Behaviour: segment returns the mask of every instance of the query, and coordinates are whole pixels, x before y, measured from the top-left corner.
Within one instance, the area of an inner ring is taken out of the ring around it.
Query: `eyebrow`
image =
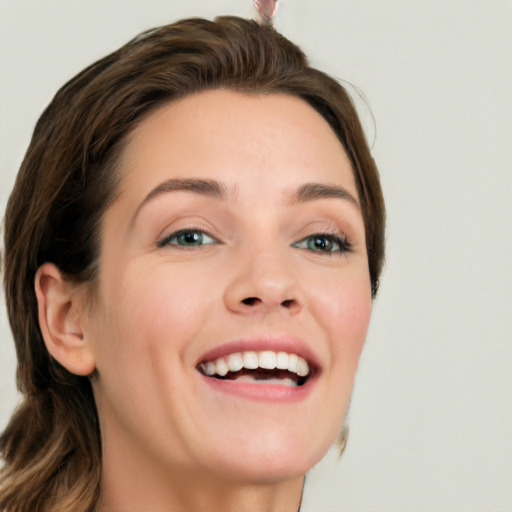
[[[149,192],[137,208],[132,218],[132,225],[143,206],[156,197],[166,193],[184,191],[190,192],[220,200],[225,200],[229,193],[228,187],[223,183],[216,180],[192,178],[187,179],[183,178],[173,178],[162,182]],[[360,206],[356,198],[343,187],[336,185],[330,185],[318,183],[305,183],[295,191],[288,195],[288,204],[293,205],[326,198],[336,198],[346,200],[351,203],[359,210]]]
[[[143,206],[156,197],[163,194],[171,192],[188,191],[204,196],[222,200],[226,199],[228,193],[227,186],[215,180],[207,179],[198,179],[194,178],[188,179],[175,178],[166,180],[158,185],[147,194],[136,210],[132,220],[134,221]]]
[[[291,205],[298,204],[324,198],[336,198],[346,200],[354,205],[360,211],[360,206],[358,201],[349,191],[342,187],[337,185],[330,185],[318,183],[306,183],[301,186],[289,196],[289,204]]]

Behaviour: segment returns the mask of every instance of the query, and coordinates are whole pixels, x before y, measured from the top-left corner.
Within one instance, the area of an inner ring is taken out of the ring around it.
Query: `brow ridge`
[[[291,205],[298,204],[315,200],[327,198],[337,198],[346,200],[354,205],[357,209],[361,209],[358,200],[347,190],[343,187],[336,185],[317,183],[306,183],[302,185],[294,192],[290,195],[289,202]]]
[[[227,189],[226,185],[216,180],[210,179],[188,178],[173,178],[164,181],[150,191],[139,205],[134,215],[134,220],[143,206],[156,197],[162,194],[172,192],[186,191],[191,192],[208,197],[216,198],[221,200],[227,198]]]
[[[162,194],[172,192],[187,191],[208,197],[224,200],[228,195],[228,189],[226,185],[218,180],[198,178],[171,178],[159,184],[148,193],[138,207],[133,217],[132,223],[136,218],[143,206],[156,197]],[[336,198],[345,200],[352,204],[358,209],[360,209],[358,200],[347,190],[343,187],[336,185],[311,182],[303,184],[290,194],[288,200],[288,205],[293,205],[326,198]]]

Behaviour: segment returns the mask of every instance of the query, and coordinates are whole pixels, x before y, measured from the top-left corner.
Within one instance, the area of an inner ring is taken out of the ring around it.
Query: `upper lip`
[[[239,338],[217,346],[203,354],[197,362],[197,366],[203,363],[221,358],[233,353],[249,351],[259,352],[264,351],[284,352],[296,354],[306,360],[311,369],[318,371],[322,368],[317,356],[303,341],[293,336],[287,335],[270,336],[266,335],[247,338]]]

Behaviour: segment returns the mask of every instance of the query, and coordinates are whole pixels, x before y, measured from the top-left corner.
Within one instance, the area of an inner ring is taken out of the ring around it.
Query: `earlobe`
[[[86,313],[86,303],[83,290],[76,285],[66,280],[60,271],[54,264],[45,263],[37,270],[35,278],[35,289],[38,305],[38,315],[41,332],[48,351],[59,363],[72,373],[79,375],[90,375],[95,369],[94,355],[87,336],[84,331],[84,321]]]

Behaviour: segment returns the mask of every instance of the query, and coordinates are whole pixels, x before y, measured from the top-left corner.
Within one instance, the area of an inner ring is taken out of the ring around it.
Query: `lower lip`
[[[207,385],[216,391],[252,400],[283,403],[292,403],[301,401],[307,398],[313,388],[315,379],[312,377],[304,384],[300,386],[288,386],[276,384],[259,384],[247,382],[241,382],[234,380],[224,380],[201,375],[201,377]]]

